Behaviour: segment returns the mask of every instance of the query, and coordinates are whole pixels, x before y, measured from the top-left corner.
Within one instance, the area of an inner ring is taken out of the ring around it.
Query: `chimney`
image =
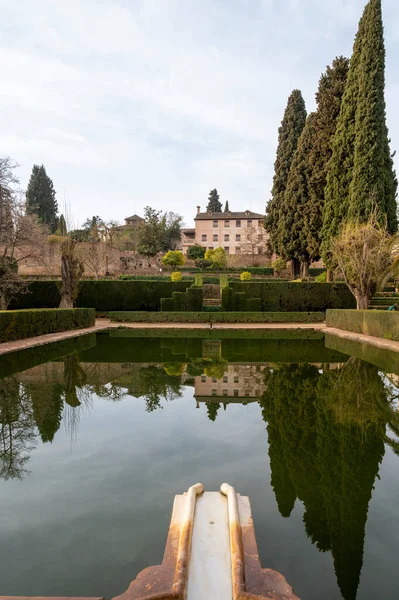
[[[200,214],[200,208],[202,207],[198,206],[197,207],[197,215]]]

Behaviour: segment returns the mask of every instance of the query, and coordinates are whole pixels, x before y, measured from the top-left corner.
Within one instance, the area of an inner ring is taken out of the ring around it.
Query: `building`
[[[268,242],[269,238],[263,226],[264,215],[247,210],[243,212],[201,212],[198,205],[194,229],[182,229],[182,251],[186,254],[189,247],[197,244],[209,249],[220,247],[224,248],[226,254],[264,255],[268,253]]]
[[[132,216],[125,218],[125,227],[133,228],[137,228],[144,223],[144,219],[136,214]]]

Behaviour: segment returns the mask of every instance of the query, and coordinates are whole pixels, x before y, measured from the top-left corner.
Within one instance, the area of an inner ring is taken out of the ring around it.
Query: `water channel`
[[[0,595],[113,596],[122,593],[142,568],[161,563],[174,496],[200,480],[207,490],[217,490],[224,480],[250,498],[262,566],[281,570],[302,600],[366,600],[398,597],[397,558],[399,554],[399,355],[314,332],[231,335],[212,330],[205,339],[197,332],[151,337],[121,330],[88,336],[0,357]]]

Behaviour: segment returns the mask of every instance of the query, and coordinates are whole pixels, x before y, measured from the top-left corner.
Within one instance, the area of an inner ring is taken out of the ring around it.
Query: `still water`
[[[162,561],[174,495],[200,480],[207,490],[217,490],[225,480],[241,493],[250,496],[262,566],[280,570],[303,600],[398,598],[399,500],[399,362],[396,355],[307,333],[308,339],[217,339],[215,330],[208,339],[130,337],[122,330],[55,344],[0,359],[0,595],[84,595],[112,597],[124,591],[140,570]]]

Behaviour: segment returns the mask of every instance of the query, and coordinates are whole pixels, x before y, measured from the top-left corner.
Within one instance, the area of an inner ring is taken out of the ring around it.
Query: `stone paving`
[[[92,333],[104,332],[108,330],[124,328],[129,329],[209,329],[209,323],[126,323],[122,325],[118,323],[111,323],[109,319],[98,319],[93,327],[44,335],[0,344],[0,355],[17,351]],[[365,343],[381,348],[399,352],[399,342],[329,327],[326,327],[324,323],[272,323],[268,324],[244,323],[214,323],[211,329],[236,330],[260,329],[267,330],[281,330],[310,329],[332,334],[342,338]]]

